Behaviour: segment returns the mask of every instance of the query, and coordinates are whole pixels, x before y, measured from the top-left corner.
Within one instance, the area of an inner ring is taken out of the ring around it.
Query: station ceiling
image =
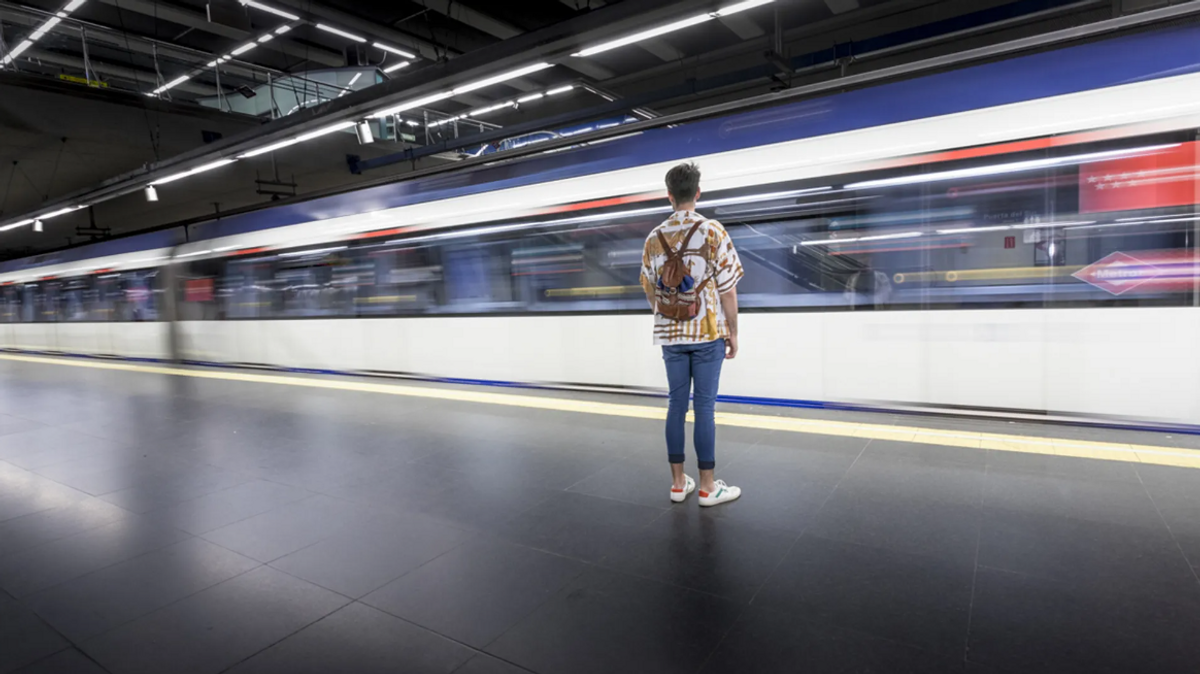
[[[485,77],[490,63],[501,69],[568,47],[579,49],[738,4],[738,0],[526,0],[515,2],[436,0],[0,0],[0,58],[19,50],[0,70],[0,226],[71,200],[84,203],[94,188],[236,139],[267,138],[278,129],[319,122],[323,114],[397,101],[406,91],[423,92]],[[552,133],[602,118],[646,119],[1101,19],[1131,9],[1119,0],[775,0],[584,58],[562,58],[551,68],[443,99],[407,113],[411,128],[377,129],[378,142],[360,146],[349,132],[257,157],[211,175],[180,182],[153,204],[140,193],[125,194],[46,222],[42,234],[26,226],[0,232],[0,260],[294,199],[455,162],[470,148],[447,141],[447,133],[490,132],[489,138],[538,130]],[[277,96],[282,82],[293,88],[297,106],[246,104],[257,96]],[[436,144],[440,148],[399,163],[386,158]],[[370,171],[351,172],[352,160],[365,160]],[[463,115],[510,103],[477,118]],[[38,37],[39,26],[61,19]],[[543,96],[570,85],[564,96]]]

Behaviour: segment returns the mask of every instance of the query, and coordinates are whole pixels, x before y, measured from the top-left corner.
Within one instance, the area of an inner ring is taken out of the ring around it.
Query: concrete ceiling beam
[[[204,32],[236,40],[248,40],[259,37],[251,32],[207,20],[205,15],[170,5],[147,0],[99,0],[116,8],[141,14]],[[261,46],[260,48],[277,51],[298,58],[331,67],[345,66],[344,55],[323,49],[298,44],[286,38],[277,38]]]

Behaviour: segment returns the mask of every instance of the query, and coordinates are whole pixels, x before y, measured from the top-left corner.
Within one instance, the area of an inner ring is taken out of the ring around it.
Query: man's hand
[[[738,340],[736,335],[732,335],[726,338],[726,359],[733,359],[737,356],[738,350]]]

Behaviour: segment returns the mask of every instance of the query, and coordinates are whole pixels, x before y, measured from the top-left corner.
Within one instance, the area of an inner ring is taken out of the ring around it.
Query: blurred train
[[[649,229],[669,213],[662,187],[663,173],[679,160],[697,160],[704,174],[700,211],[725,223],[744,259],[742,355],[725,370],[724,399],[786,405],[848,405],[1123,419],[1200,426],[1200,143],[1200,27],[1186,26],[1134,34],[637,134],[629,137],[256,211],[190,227],[186,244],[181,229],[136,236],[0,265],[0,347],[17,350],[550,385],[659,389],[665,381],[659,354],[651,345],[650,314],[638,285],[641,246]]]

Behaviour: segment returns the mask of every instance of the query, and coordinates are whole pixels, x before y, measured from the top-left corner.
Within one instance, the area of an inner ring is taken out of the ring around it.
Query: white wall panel
[[[750,314],[742,317],[742,353],[725,366],[721,392],[732,395],[823,401],[971,406],[1200,423],[1200,312],[1187,308],[1098,309],[928,312],[857,312]],[[377,370],[471,379],[665,388],[665,376],[660,350],[651,344],[649,315],[615,316],[453,317],[279,321],[184,322],[179,324],[185,358],[342,370]],[[87,342],[78,325],[0,325],[0,346],[64,351],[102,344],[102,336]],[[114,355],[166,358],[166,325],[161,323],[108,324]]]
[[[1200,335],[1200,313],[1186,309],[1125,308],[1103,310],[1047,311],[1046,359],[1047,406],[1052,410],[1081,411],[1097,415],[1179,420],[1200,423],[1197,407],[1200,396],[1200,357],[1197,346]]]

